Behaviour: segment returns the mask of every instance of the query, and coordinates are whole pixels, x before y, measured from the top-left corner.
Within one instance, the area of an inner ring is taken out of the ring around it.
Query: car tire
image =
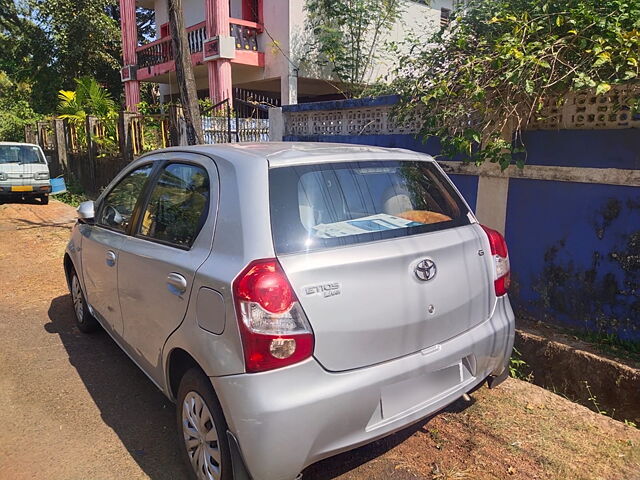
[[[79,330],[84,333],[92,333],[99,329],[99,324],[93,315],[89,312],[84,294],[77,274],[74,269],[71,274],[70,287],[76,321],[76,325]]]
[[[232,480],[233,476],[229,443],[227,437],[227,425],[219,402],[216,396],[210,381],[199,368],[192,368],[186,372],[181,381],[178,391],[176,407],[176,415],[181,456],[191,472],[191,478],[199,480],[217,479],[222,480]]]
[[[41,203],[43,205],[48,205],[49,203],[49,197],[48,195],[44,195],[40,197]]]

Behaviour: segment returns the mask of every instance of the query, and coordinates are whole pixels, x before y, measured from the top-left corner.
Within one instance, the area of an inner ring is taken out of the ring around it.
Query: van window
[[[383,161],[379,162],[358,162],[278,167],[270,169],[270,202],[272,227],[276,252],[280,254],[310,251],[417,234],[469,224],[468,210],[460,197],[432,163],[411,161]]]
[[[45,159],[42,154],[40,149],[36,146],[26,145],[0,145],[0,164],[7,164],[11,163],[24,164],[46,164]]]

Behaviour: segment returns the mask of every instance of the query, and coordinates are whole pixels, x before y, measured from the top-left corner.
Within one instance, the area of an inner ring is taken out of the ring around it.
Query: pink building
[[[183,0],[183,8],[199,97],[210,97],[215,102],[233,97],[233,88],[248,90],[275,99],[277,103],[286,104],[323,99],[340,98],[339,91],[330,81],[330,74],[305,64],[302,60],[308,39],[305,29],[305,0]],[[134,111],[140,100],[140,82],[160,83],[160,93],[163,100],[179,97],[168,22],[167,0],[120,0],[123,47],[123,75],[127,108]],[[404,0],[403,17],[391,34],[392,39],[399,40],[410,30],[424,32],[424,22],[430,22],[438,29],[442,16],[451,8],[452,0],[411,1]],[[154,9],[157,29],[157,39],[147,44],[138,46],[136,26],[136,6]],[[386,65],[382,61],[372,72],[373,77],[385,71]]]

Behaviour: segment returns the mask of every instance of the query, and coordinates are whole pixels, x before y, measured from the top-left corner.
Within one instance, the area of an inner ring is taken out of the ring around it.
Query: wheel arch
[[[66,281],[67,281],[67,285],[70,286],[71,280],[71,272],[74,271],[78,272],[77,271],[69,253],[65,252],[63,262],[64,269]]]
[[[166,370],[166,381],[167,391],[172,401],[176,401],[179,386],[182,378],[187,371],[193,368],[198,368],[206,377],[206,374],[204,370],[194,357],[185,350],[179,347],[174,347],[167,357]]]

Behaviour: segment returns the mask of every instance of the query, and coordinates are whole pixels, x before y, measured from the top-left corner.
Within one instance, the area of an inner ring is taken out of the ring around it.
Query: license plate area
[[[12,186],[11,189],[12,192],[31,192],[33,191],[33,187],[31,186]]]
[[[381,393],[382,420],[385,420],[421,409],[448,395],[454,390],[474,378],[468,367],[469,363],[462,360],[452,365],[435,371],[429,372],[383,387]]]

